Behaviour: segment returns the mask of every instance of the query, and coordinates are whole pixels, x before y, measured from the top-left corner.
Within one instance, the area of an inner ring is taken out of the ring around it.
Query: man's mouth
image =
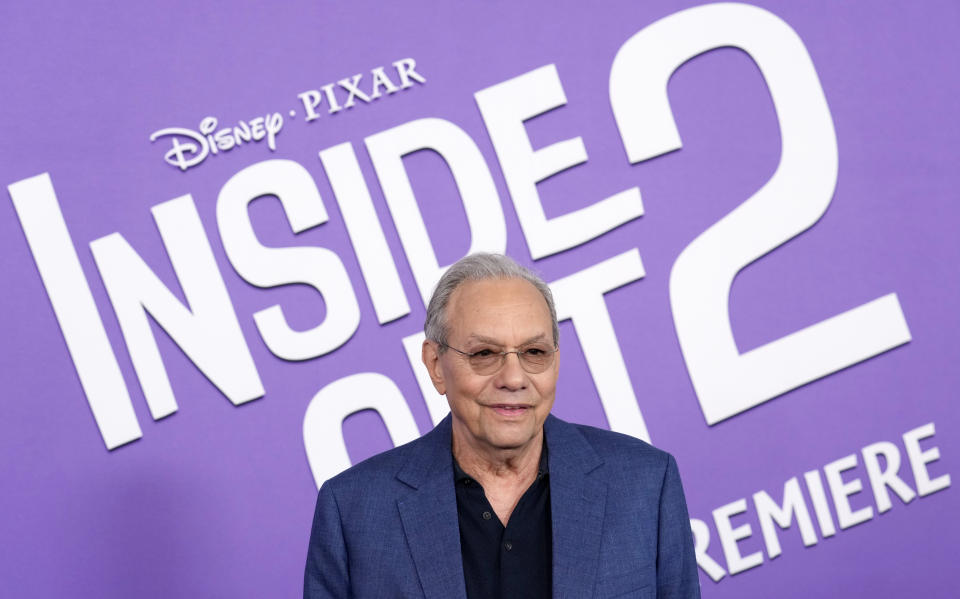
[[[494,411],[503,416],[516,416],[523,415],[531,407],[525,405],[497,404],[490,406]]]

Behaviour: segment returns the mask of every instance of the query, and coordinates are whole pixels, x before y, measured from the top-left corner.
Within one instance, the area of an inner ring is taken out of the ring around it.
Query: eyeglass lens
[[[529,347],[524,349],[511,352],[504,352],[488,350],[482,350],[468,355],[471,367],[479,374],[491,374],[501,368],[509,354],[516,353],[523,369],[529,373],[534,374],[542,372],[548,368],[553,360],[555,352],[554,348],[536,347]]]

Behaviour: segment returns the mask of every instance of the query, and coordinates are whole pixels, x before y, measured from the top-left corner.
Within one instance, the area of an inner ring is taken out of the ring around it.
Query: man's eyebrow
[[[500,346],[504,345],[502,341],[481,335],[472,334],[467,337],[467,341],[477,341],[477,342]],[[521,346],[544,340],[548,335],[545,333],[541,333],[522,341],[519,345]]]

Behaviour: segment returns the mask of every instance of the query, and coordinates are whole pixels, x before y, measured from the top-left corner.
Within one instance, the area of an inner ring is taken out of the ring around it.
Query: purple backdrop
[[[955,113],[958,6],[950,1],[895,6],[887,3],[756,2],[794,28],[811,56],[836,130],[840,172],[832,203],[816,225],[742,270],[730,292],[729,319],[741,353],[890,293],[896,293],[912,340],[710,426],[705,421],[675,331],[669,284],[673,262],[690,242],[765,184],[780,161],[780,127],[762,73],[742,50],[725,47],[697,56],[670,78],[669,97],[684,149],[631,166],[608,98],[611,66],[619,48],[637,31],[696,2],[295,3],[249,6],[168,2],[154,7],[34,2],[0,7],[0,79],[4,85],[0,121],[0,181],[5,186],[47,172],[130,395],[143,438],[108,451],[95,422],[14,204],[0,200],[4,400],[0,401],[0,529],[2,594],[18,597],[296,596],[299,592],[316,487],[304,446],[303,419],[312,397],[325,386],[357,372],[381,372],[399,387],[421,433],[432,421],[400,340],[421,328],[425,309],[363,139],[426,116],[454,122],[475,141],[493,177],[506,220],[507,252],[555,281],[636,247],[646,276],[604,295],[639,408],[654,442],[678,458],[691,514],[709,529],[708,555],[725,574],[716,581],[701,570],[704,597],[953,597],[958,499],[952,486],[904,502],[891,491],[892,507],[880,514],[860,450],[875,442],[890,441],[901,456],[899,476],[912,492],[920,491],[902,434],[932,422],[937,433],[921,440],[930,478],[942,485],[960,458],[956,401],[960,296]],[[149,208],[185,194],[192,196],[266,393],[260,399],[234,407],[158,326],[151,325],[180,410],[167,418],[152,420],[89,242],[118,231],[182,302],[183,295]],[[313,176],[329,216],[329,221],[294,236],[278,201],[264,197],[250,205],[254,230],[265,246],[319,246],[337,253],[350,278],[361,313],[359,328],[342,347],[315,359],[285,362],[269,352],[251,315],[279,303],[293,328],[309,329],[325,317],[319,294],[300,284],[264,289],[249,284],[231,267],[218,231],[215,203],[223,183],[245,167],[273,157],[297,161]],[[546,217],[555,218],[637,185],[643,194],[644,215],[572,249],[533,261],[474,93],[548,64],[555,64],[568,104],[525,123],[534,149],[581,135],[589,160],[538,185]],[[410,307],[409,314],[381,326],[318,151],[352,142]],[[816,523],[816,543],[805,547],[796,523],[778,533],[783,554],[770,559],[752,494],[764,490],[779,504],[787,481],[852,454],[858,459],[842,481],[860,480],[863,491],[848,496],[854,511],[872,506],[872,518],[827,537]],[[420,151],[404,161],[440,265],[466,253],[471,235],[454,181],[438,154]],[[150,133],[173,126],[195,129],[202,118],[214,115],[224,127],[276,112],[285,118],[272,153],[263,140],[214,155],[184,171],[163,162],[171,140],[149,141]],[[346,110],[307,122],[299,94],[361,72],[368,87],[371,69],[394,62],[411,56],[425,82]],[[572,324],[561,323],[563,368],[554,413],[569,420],[610,427]],[[365,410],[345,419],[342,432],[353,463],[393,445],[377,413]],[[743,497],[747,507],[729,521],[752,528],[737,546],[742,557],[762,551],[762,564],[732,575],[712,512]]]

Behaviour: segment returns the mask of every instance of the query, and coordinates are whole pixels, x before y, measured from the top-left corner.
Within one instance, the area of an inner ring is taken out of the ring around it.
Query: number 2
[[[638,163],[683,147],[667,97],[667,83],[672,73],[690,58],[719,47],[738,47],[753,58],[769,88],[781,130],[782,148],[780,163],[771,178],[752,196],[693,240],[676,259],[670,276],[670,298],[678,340],[703,413],[708,424],[715,424],[800,386],[911,341],[911,336],[896,294],[891,293],[741,354],[737,349],[729,319],[729,290],[738,271],[814,225],[824,214],[834,193],[838,170],[838,150],[831,115],[812,61],[797,33],[777,16],[757,7],[732,3],[707,5],[677,12],[642,29],[623,44],[613,62],[610,78],[610,101],[630,163]]]

